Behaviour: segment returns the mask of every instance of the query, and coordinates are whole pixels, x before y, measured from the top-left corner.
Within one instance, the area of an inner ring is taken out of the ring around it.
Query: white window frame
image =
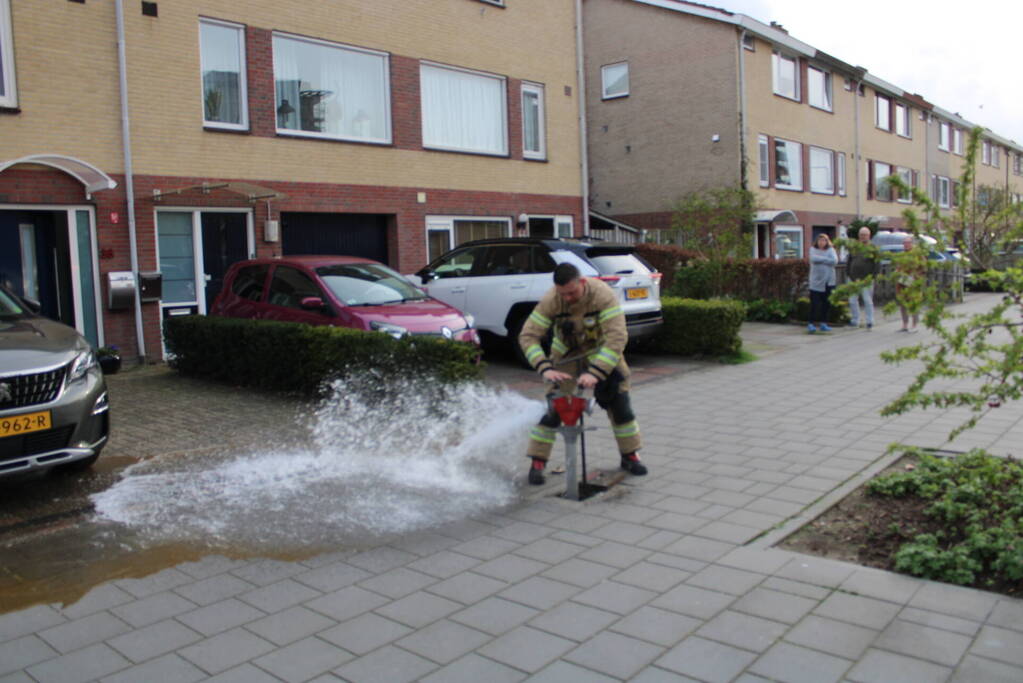
[[[276,133],[283,136],[304,137],[361,142],[372,144],[391,144],[393,135],[391,110],[390,53],[353,46],[341,43],[274,31],[271,37],[271,41],[277,38],[299,42],[304,42],[335,50],[359,53],[382,58],[382,91],[384,95],[382,118],[385,123],[385,135],[380,138],[350,136],[298,129],[280,127],[275,116]],[[277,77],[276,54],[274,54],[275,63],[272,70],[272,77],[276,86]],[[275,91],[274,98],[275,108],[277,95]]]
[[[891,113],[893,102],[891,98],[880,93],[875,93],[875,127],[881,130],[891,132],[892,128],[891,123]],[[882,103],[884,103],[884,114],[882,117]]]
[[[447,232],[448,245],[447,251],[459,246],[454,243],[455,235],[455,221],[467,221],[505,223],[506,228],[504,237],[512,237],[512,218],[505,216],[481,216],[459,215],[427,215],[425,219],[424,242],[424,253],[429,254],[429,233],[434,232]]]
[[[779,138],[774,138],[775,150],[775,160],[771,170],[775,188],[793,191],[803,191],[803,172],[802,143],[786,140]],[[791,182],[787,184],[780,183],[777,179],[777,171],[778,161],[777,146],[780,144],[786,146],[786,156],[790,164],[789,173]],[[798,161],[797,173],[793,173],[791,165],[790,145],[796,149],[797,153],[795,157]]]
[[[982,140],[982,163],[985,165],[991,165],[991,143],[987,140]]]
[[[833,112],[833,80],[831,72],[825,70],[809,64],[808,69],[807,87],[808,93],[808,103],[813,107],[826,111]],[[816,88],[813,81],[815,73],[820,75],[822,88]],[[823,101],[820,101],[819,97],[823,97]]]
[[[894,106],[895,118],[895,131],[897,135],[906,138],[912,138],[911,125],[911,110],[909,106],[900,102],[895,102]]]
[[[846,196],[847,192],[846,181],[846,154],[843,152],[838,152],[836,161],[837,169],[837,192],[839,196]]]
[[[0,66],[0,83],[3,87],[0,96],[0,107],[17,108],[18,103],[13,44],[13,34],[11,18],[10,0],[0,0]]]
[[[831,150],[810,145],[809,148],[810,178],[810,191],[813,193],[831,195],[835,194],[835,153]],[[823,188],[814,186],[815,153],[820,160],[822,154],[826,156],[829,162],[827,175],[829,182],[828,186]]]
[[[774,252],[774,258],[777,260],[782,258],[782,254],[777,251],[777,239],[782,234],[789,234],[797,237],[799,246],[799,254],[794,258],[803,258],[805,250],[804,239],[804,230],[802,225],[776,225],[773,230]]]
[[[991,165],[996,168],[1000,168],[1000,152],[999,147],[995,144],[991,144]]]
[[[206,18],[200,18],[200,76],[201,102],[203,114],[203,127],[236,130],[248,130],[249,126],[247,94],[247,76],[246,53],[245,26],[236,23]],[[239,111],[240,119],[238,123],[211,121],[206,119],[205,92],[204,74],[202,70],[202,51],[203,45],[201,37],[203,24],[235,30],[239,35],[239,55]]]
[[[771,170],[768,136],[761,134],[758,137],[759,180],[760,187],[770,187],[771,179]]]
[[[789,99],[796,101],[801,101],[800,94],[800,81],[799,58],[794,56],[786,55],[774,50],[772,54],[772,62],[773,90],[774,94]],[[781,67],[783,63],[792,63],[792,75],[793,87],[791,93],[782,91],[779,84],[781,80]]]
[[[523,82],[521,87],[522,123],[522,133],[523,157],[530,159],[546,159],[547,152],[546,143],[545,101],[545,90],[542,84]],[[536,95],[537,110],[538,149],[534,150],[526,149],[526,93],[530,93]]]
[[[950,198],[951,182],[948,177],[938,176],[937,179],[937,187],[938,193],[937,202],[940,208],[950,208],[951,204]]]
[[[874,161],[872,165],[873,167],[873,193],[875,201],[880,201],[889,202],[893,200],[894,188],[883,180],[892,174],[892,165],[886,162]],[[887,197],[881,197],[879,193],[884,186]],[[881,173],[878,167],[883,167],[887,169],[887,173]]]
[[[964,137],[963,130],[957,127],[952,130],[953,140],[953,145],[954,153],[961,156],[964,155]]]
[[[491,156],[507,156],[509,147],[508,142],[507,85],[506,77],[486,72],[423,61],[420,65],[420,79],[424,70],[431,69],[442,71],[457,72],[495,81],[500,84],[501,101],[499,107],[500,124],[503,134],[499,149],[491,150],[480,148],[471,148],[428,142],[426,132],[426,106],[421,107],[421,122],[423,133],[423,144],[424,148],[484,155]]]
[[[625,60],[601,66],[602,99],[605,100],[627,97],[630,93],[630,69],[628,60]],[[623,92],[609,92],[608,87],[609,80],[607,72],[618,67],[624,67],[625,71],[625,88]]]
[[[743,48],[752,52],[756,52],[755,45],[755,37],[750,33],[747,32],[743,34],[742,42]]]
[[[951,126],[948,122],[939,121],[938,149],[944,151],[949,151],[950,147]]]
[[[913,186],[913,170],[907,167],[899,166],[895,166],[895,172],[906,185],[907,187],[912,188]],[[912,193],[908,192],[904,195],[900,192],[895,198],[898,203],[912,203]]]

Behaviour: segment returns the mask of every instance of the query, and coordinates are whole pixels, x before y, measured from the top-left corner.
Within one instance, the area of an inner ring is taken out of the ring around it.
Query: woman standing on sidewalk
[[[810,270],[809,274],[810,308],[808,331],[811,335],[819,329],[825,332],[830,332],[831,328],[827,323],[830,310],[830,304],[829,297],[836,284],[836,277],[835,268],[838,260],[836,252],[827,233],[820,233],[809,251]],[[814,325],[819,322],[819,326]]]
[[[895,292],[903,325],[899,332],[916,333],[919,320],[919,311],[918,304],[907,302],[906,289],[913,284],[914,280],[925,276],[926,272],[919,263],[906,260],[900,264],[895,285]],[[910,254],[916,245],[912,236],[907,236],[903,242],[904,253]],[[912,323],[910,328],[910,319]]]

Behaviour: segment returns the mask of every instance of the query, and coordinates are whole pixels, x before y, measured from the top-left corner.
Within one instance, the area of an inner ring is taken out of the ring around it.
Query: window
[[[905,185],[907,189],[905,190],[900,190],[897,200],[902,203],[910,203],[912,198],[911,189],[914,186],[913,181],[913,173],[912,169],[900,166],[895,169],[897,174]]]
[[[837,178],[838,194],[841,196],[846,196],[846,155],[843,151],[838,153],[837,168]]]
[[[602,99],[609,99],[628,96],[629,92],[629,67],[628,62],[620,62],[618,63],[606,65],[601,68],[602,87]]]
[[[987,140],[982,141],[982,163],[986,165],[991,165],[991,143]]]
[[[891,101],[886,95],[875,94],[875,126],[880,129],[887,131],[891,131]]]
[[[892,190],[891,186],[886,179],[892,173],[890,164],[873,161],[874,173],[873,180],[875,189],[874,198],[879,201],[892,201]]]
[[[907,138],[911,136],[910,117],[910,108],[905,105],[900,103],[895,103],[895,118],[896,134]]]
[[[759,185],[762,187],[770,187],[770,169],[768,139],[766,135],[758,135],[759,161]]]
[[[833,151],[811,146],[809,150],[810,176],[810,186],[811,192],[830,194],[834,194],[834,155]]]
[[[1017,153],[1013,157],[1013,173],[1016,175],[1023,175],[1023,154]]]
[[[801,191],[803,187],[802,178],[802,144],[775,138],[775,188]]]
[[[934,201],[942,208],[949,208],[950,204],[950,179],[946,177],[932,175],[933,186],[932,191]]]
[[[258,264],[239,268],[231,288],[232,292],[241,298],[254,301],[261,301],[265,282],[269,267],[265,264]]]
[[[963,140],[963,130],[956,127],[953,131],[953,144],[954,152],[959,155],[964,155]]]
[[[324,294],[311,278],[303,272],[294,268],[286,266],[277,266],[274,271],[269,288],[267,298],[267,303],[275,305],[298,309],[302,308],[301,301],[307,297],[318,297],[325,300]]]
[[[248,128],[247,111],[247,94],[246,81],[244,27],[234,24],[204,19],[200,21],[200,55],[203,91],[203,120],[205,126],[234,129],[244,129]]]
[[[428,258],[431,263],[438,257],[453,248],[463,243],[471,240],[488,238],[507,237],[511,235],[511,222],[509,218],[496,218],[456,217],[432,216],[427,219]]]
[[[504,0],[478,0],[482,2],[502,7],[506,6]]]
[[[939,122],[939,128],[938,149],[941,150],[948,151],[950,144],[950,124],[943,122]]]
[[[755,39],[753,35],[749,33],[744,33],[742,39],[742,43],[744,48],[751,51],[755,51]]]
[[[9,0],[0,0],[0,107],[9,107],[13,108],[18,106],[15,78],[13,43],[13,38]]]
[[[777,226],[774,228],[775,238],[775,259],[803,258],[803,230],[802,226]]]
[[[508,151],[505,94],[505,78],[482,73],[423,63],[421,67],[421,95],[423,144],[427,147],[457,151],[497,155],[506,155]]]
[[[808,99],[811,106],[830,111],[832,110],[832,74],[812,66],[808,67]]]
[[[543,85],[524,83],[522,87],[523,154],[527,158],[542,159],[546,157],[545,136],[544,91]]]
[[[997,168],[1000,167],[1000,151],[997,145],[992,145],[991,150],[991,165]]]
[[[310,39],[274,34],[273,39],[274,74],[276,89],[277,132],[282,133],[381,143],[389,143],[391,139],[389,90],[389,59],[387,54]]]
[[[775,94],[795,100],[800,100],[798,72],[798,58],[785,56],[775,52],[772,56],[773,78],[773,90]]]

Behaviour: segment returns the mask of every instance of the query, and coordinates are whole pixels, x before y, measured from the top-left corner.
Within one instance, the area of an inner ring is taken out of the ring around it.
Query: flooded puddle
[[[308,418],[306,439],[281,444],[268,437],[266,446],[246,453],[231,453],[199,443],[190,453],[152,458],[127,467],[114,485],[90,497],[95,510],[92,518],[47,531],[28,542],[0,548],[6,557],[0,570],[0,612],[40,602],[72,602],[99,583],[116,578],[144,575],[210,554],[291,559],[355,547],[506,507],[520,499],[516,476],[521,473],[527,431],[543,412],[541,402],[479,383],[449,391],[433,386],[388,386],[385,392],[375,378],[369,376],[335,386],[330,398],[320,403]]]

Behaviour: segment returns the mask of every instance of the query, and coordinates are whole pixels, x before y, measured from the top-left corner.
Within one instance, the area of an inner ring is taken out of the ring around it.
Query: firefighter
[[[519,337],[519,343],[529,363],[545,380],[559,385],[564,393],[572,393],[576,386],[594,390],[594,399],[608,413],[621,457],[621,468],[634,475],[644,475],[648,472],[637,453],[641,446],[639,428],[630,404],[628,379],[629,370],[623,356],[628,337],[624,314],[614,291],[600,279],[583,277],[572,263],[562,263],[553,271],[554,287],[547,291],[524,324]],[[558,415],[551,410],[530,431],[527,456],[532,459],[528,477],[530,485],[544,484],[544,471],[560,422]],[[553,327],[550,358],[545,353],[541,343]]]

